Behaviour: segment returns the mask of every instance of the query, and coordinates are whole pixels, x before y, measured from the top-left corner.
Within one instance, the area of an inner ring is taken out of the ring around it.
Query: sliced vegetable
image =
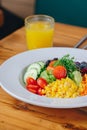
[[[48,80],[49,78],[46,70],[44,70],[40,75],[40,77],[44,78],[48,83]]]
[[[28,84],[30,85],[26,85],[28,86],[26,87],[28,91],[29,91],[36,94],[38,93],[39,86],[37,85]]]
[[[40,61],[38,62],[37,62],[41,67],[43,69],[45,65],[45,62],[41,61]]]
[[[38,92],[38,95],[42,96],[43,95],[42,90],[42,88],[39,88],[37,94]]]
[[[42,88],[43,88],[47,85],[47,81],[43,78],[42,79],[41,77],[37,79],[37,85],[38,85]]]
[[[40,74],[41,68],[40,64],[36,63],[32,63],[34,64],[29,65],[28,69],[27,67],[27,72],[31,70],[32,69],[37,69],[37,73]]]
[[[65,78],[67,74],[67,71],[65,67],[63,66],[59,66],[55,67],[53,71],[53,75],[58,79]]]
[[[37,79],[40,74],[42,70],[45,66],[45,63],[41,61],[37,62],[36,62],[28,66],[26,71],[24,75],[24,80],[25,84],[27,81],[26,80],[30,77],[34,78],[32,79]]]
[[[51,71],[44,70],[41,74],[40,77],[44,78],[48,83],[50,83],[56,80],[56,79],[52,73],[51,72]]]
[[[31,69],[24,74],[24,82],[26,83],[27,78],[32,77],[32,78],[37,79],[38,75],[38,73],[37,69],[33,68]]]
[[[81,73],[79,71],[75,71],[71,74],[73,74],[73,79],[76,83],[79,87],[80,82],[81,84],[82,78]]]
[[[78,69],[77,68],[77,67],[74,61],[73,62],[74,58],[75,57],[71,57],[71,59],[69,54],[67,55],[66,55],[61,58],[54,63],[54,66],[56,66],[60,65],[65,66],[66,70],[67,70],[67,74],[69,78],[72,78],[72,72]]]
[[[49,71],[53,71],[54,69],[55,68],[51,66],[47,66],[46,70],[47,69]]]
[[[37,81],[31,77],[27,78],[26,81],[27,85],[32,84],[32,85],[36,85],[37,83]]]
[[[39,87],[40,86],[36,85],[29,84],[28,86],[27,84],[27,89],[33,89],[37,91],[39,88]]]
[[[54,60],[50,61],[50,62],[46,69],[49,71],[53,71],[54,70],[54,66],[53,66],[56,60]]]

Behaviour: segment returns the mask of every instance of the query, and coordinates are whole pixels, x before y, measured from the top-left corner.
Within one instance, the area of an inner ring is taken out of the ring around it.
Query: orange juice
[[[30,25],[26,27],[26,33],[27,45],[28,49],[34,49],[46,47],[52,47],[53,43],[53,37],[54,27],[50,25],[50,23],[46,21],[35,21],[28,24]]]

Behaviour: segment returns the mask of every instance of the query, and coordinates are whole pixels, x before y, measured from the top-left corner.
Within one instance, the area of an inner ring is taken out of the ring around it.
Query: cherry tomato
[[[28,84],[36,85],[37,84],[36,80],[31,77],[30,77],[26,79],[27,84],[30,85]]]
[[[56,66],[53,71],[53,75],[58,79],[65,78],[67,74],[67,71],[65,67],[63,66]]]
[[[39,88],[38,91],[38,95],[42,95],[40,96],[44,95],[42,93],[42,88]]]
[[[30,89],[36,90],[36,91],[40,88],[38,87],[40,86],[36,85],[29,84],[29,86],[28,84],[26,88],[29,90]]]
[[[28,91],[33,92],[31,93],[37,94],[37,90],[30,88],[28,88]]]
[[[42,88],[43,88],[47,85],[47,81],[43,78],[42,79],[41,77],[37,79],[37,85],[38,85]]]

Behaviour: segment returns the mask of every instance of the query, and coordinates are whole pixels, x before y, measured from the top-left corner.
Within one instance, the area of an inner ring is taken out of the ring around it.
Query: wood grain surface
[[[87,130],[87,107],[82,108],[66,109],[57,109],[40,107],[31,105],[18,100],[12,97],[8,94],[0,87],[0,130],[36,130],[34,129],[43,130]],[[1,64],[6,60],[12,56],[27,50],[26,44],[25,33],[25,28],[23,27],[2,40],[0,42],[0,64]],[[63,24],[57,23],[55,26],[54,42],[54,46],[60,46],[69,47],[73,47],[83,36],[87,34],[87,29]],[[85,41],[84,44],[87,44],[87,41]]]

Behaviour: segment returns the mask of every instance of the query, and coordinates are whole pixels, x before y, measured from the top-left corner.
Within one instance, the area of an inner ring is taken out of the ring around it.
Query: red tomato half
[[[29,88],[28,87],[28,91],[33,92],[31,93],[37,94],[37,91],[33,89]]]
[[[41,77],[37,79],[37,85],[38,85],[42,88],[43,88],[47,85],[47,81],[43,78],[42,79]]]
[[[65,67],[63,66],[56,66],[53,71],[53,75],[58,79],[65,78],[67,74],[67,71]]]
[[[29,84],[29,86],[28,84],[26,88],[29,89],[27,90],[32,89],[38,91],[39,87],[40,86],[36,85]]]
[[[26,81],[29,86],[29,84],[36,85],[37,84],[36,80],[31,77],[29,77],[29,79],[28,77]]]
[[[42,88],[39,88],[38,91],[38,95],[42,96],[43,95],[42,92]]]

